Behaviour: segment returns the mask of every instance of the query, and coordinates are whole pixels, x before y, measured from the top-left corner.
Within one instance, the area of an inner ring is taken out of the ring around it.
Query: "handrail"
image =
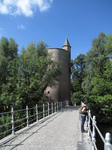
[[[57,102],[44,104],[42,106],[38,106],[36,103],[36,106],[31,108],[28,108],[28,106],[26,106],[26,109],[16,110],[15,111],[13,107],[12,107],[10,112],[6,112],[0,113],[0,120],[1,118],[1,117],[8,118],[9,116],[9,122],[8,122],[1,124],[1,120],[0,123],[0,139],[1,139],[7,136],[8,135],[10,135],[12,131],[12,135],[14,135],[16,131],[17,131],[27,126],[28,128],[29,126],[29,125],[35,122],[37,122],[41,119],[53,114],[62,109],[62,106],[66,105],[69,102],[62,101],[64,102]],[[3,116],[6,115],[5,117]]]
[[[10,114],[12,112],[4,112],[0,113],[0,115],[6,114]]]
[[[94,115],[92,119],[91,115],[91,111],[89,109],[88,116],[88,138],[89,140],[92,144],[92,150],[98,150],[96,144],[96,140],[95,136],[96,138],[96,134],[95,130],[97,130],[98,133],[104,144],[104,150],[112,150],[112,146],[111,141],[112,141],[111,134],[109,133],[110,132],[106,133],[105,138],[104,138],[96,124],[96,118]],[[91,121],[92,123],[92,131],[91,128]]]
[[[98,127],[97,126],[96,124],[95,127],[101,138],[104,143],[105,143],[105,140]]]

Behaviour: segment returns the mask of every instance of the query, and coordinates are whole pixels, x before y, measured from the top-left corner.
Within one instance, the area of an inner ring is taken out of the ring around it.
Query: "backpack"
[[[82,111],[83,107],[82,106],[77,110],[79,110],[79,114],[82,114]]]

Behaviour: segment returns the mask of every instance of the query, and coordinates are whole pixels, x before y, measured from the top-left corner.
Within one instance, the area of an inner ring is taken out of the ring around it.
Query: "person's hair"
[[[84,100],[84,104],[87,104],[89,102],[85,101]]]

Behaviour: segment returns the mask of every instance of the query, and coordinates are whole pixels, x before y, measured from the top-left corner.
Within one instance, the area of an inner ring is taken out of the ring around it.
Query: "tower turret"
[[[63,46],[63,48],[50,48],[48,49],[48,53],[52,54],[51,55],[51,59],[59,63],[60,64],[61,74],[59,77],[58,81],[55,81],[53,85],[52,86],[48,86],[44,92],[46,96],[47,96],[50,101],[68,101],[70,102],[71,89],[70,86],[70,68],[71,52],[71,47],[67,38],[66,38],[65,42]]]
[[[71,47],[67,38],[66,38],[65,42],[63,46],[63,50],[64,49],[70,53],[71,53]]]

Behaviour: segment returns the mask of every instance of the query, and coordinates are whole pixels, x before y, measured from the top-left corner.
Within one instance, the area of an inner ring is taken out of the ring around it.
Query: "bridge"
[[[0,141],[0,149],[3,150],[36,150],[90,150],[98,150],[96,144],[96,137],[95,139],[96,134],[95,132],[97,131],[101,138],[104,144],[104,149],[107,150],[112,150],[112,148],[111,141],[112,141],[110,133],[106,133],[105,138],[102,135],[96,124],[96,120],[95,116],[91,117],[91,113],[89,109],[88,118],[88,120],[85,125],[85,129],[86,127],[88,131],[88,133],[81,133],[80,115],[78,110],[80,106],[69,106],[67,102],[60,102],[56,104],[56,101],[53,105],[53,103],[49,104],[48,102],[46,105],[44,103],[41,107],[37,105],[35,106],[37,107],[29,108],[26,105],[26,109],[19,110],[15,110],[11,109],[11,112],[6,112],[0,113],[1,119],[5,114],[7,119],[11,119],[9,123],[5,122],[1,125],[2,120],[0,123],[0,138],[2,138]],[[9,134],[4,139],[3,136]],[[9,124],[9,128],[4,128],[8,126]],[[2,129],[6,129],[3,132]],[[17,117],[19,116],[20,118]]]
[[[13,134],[4,138],[5,139],[0,140],[0,149],[3,150],[33,150],[79,150],[89,150],[92,148],[91,147],[87,139],[87,133],[83,133],[82,135],[80,128],[80,119],[78,109],[80,107],[76,106],[67,106],[57,112],[55,112],[26,127],[16,132],[15,132],[14,136]]]

